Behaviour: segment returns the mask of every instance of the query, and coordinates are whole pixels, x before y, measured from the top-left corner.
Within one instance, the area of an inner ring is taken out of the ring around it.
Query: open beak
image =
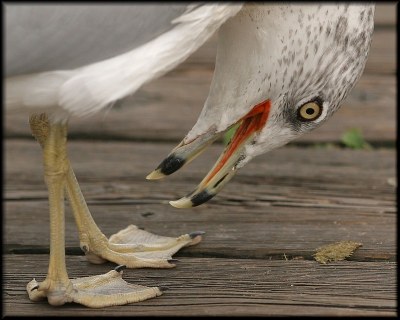
[[[193,192],[178,200],[174,201],[169,201],[171,205],[177,208],[187,208],[197,206],[213,198],[236,173],[238,163],[245,158],[244,150],[247,143],[251,142],[258,133],[265,125],[269,115],[271,104],[270,100],[266,100],[256,106],[236,123],[238,127],[229,143],[219,158],[214,166]],[[145,178],[149,180],[160,179],[176,171],[202,153],[205,149],[208,146],[235,124],[234,124],[226,130],[216,133],[210,131],[188,143],[180,143],[156,169]]]

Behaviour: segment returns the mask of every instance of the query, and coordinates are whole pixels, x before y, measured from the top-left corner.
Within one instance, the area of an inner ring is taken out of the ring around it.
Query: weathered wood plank
[[[124,139],[166,141],[180,141],[195,123],[199,115],[207,95],[212,75],[211,71],[196,69],[172,73],[147,85],[135,95],[123,102],[121,106],[85,119],[72,119],[70,123],[69,136],[74,137],[95,137],[103,139]],[[335,142],[339,141],[343,132],[351,128],[356,127],[361,129],[365,138],[370,142],[395,141],[396,137],[396,78],[392,76],[373,76],[365,74],[360,80],[340,109],[329,121],[316,130],[299,138],[296,142]],[[5,113],[5,137],[22,136],[30,136],[27,115]]]
[[[303,208],[295,204],[291,207],[253,207],[249,205],[215,205],[187,214],[178,213],[166,205],[146,204],[126,204],[122,204],[89,203],[94,218],[104,233],[109,236],[130,224],[135,224],[147,230],[161,235],[174,236],[197,230],[207,231],[203,242],[197,246],[186,248],[180,252],[178,256],[249,258],[261,258],[282,259],[284,256],[310,260],[318,247],[342,240],[352,240],[364,244],[350,259],[357,261],[396,261],[396,218],[394,214],[363,213],[356,210],[307,207]],[[47,208],[47,202],[30,202],[16,203],[5,202],[5,228],[4,243],[6,252],[47,252],[49,244],[49,224]],[[77,254],[81,254],[77,232],[72,215],[68,213],[66,225],[66,245]]]
[[[237,260],[229,259],[181,258],[176,268],[166,270],[142,269],[124,271],[124,279],[129,282],[152,286],[163,285],[170,289],[157,298],[134,304],[95,310],[72,304],[57,308],[51,307],[45,302],[30,302],[25,291],[25,284],[35,276],[39,281],[44,279],[47,268],[48,255],[5,255],[3,282],[5,315],[32,315],[55,316],[80,315],[85,316],[104,315],[181,315],[227,315],[231,316],[246,315],[301,315],[342,316],[346,315],[371,316],[387,316],[396,314],[396,263],[390,262],[383,263],[344,261],[321,266],[315,261],[282,260],[278,261],[241,259]],[[112,268],[113,264],[99,265],[91,265],[85,262],[82,257],[67,256],[67,266],[71,278],[99,274]]]
[[[367,197],[373,197],[382,187],[382,194],[387,193],[389,198],[393,200],[395,189],[387,183],[387,179],[396,175],[396,151],[391,149],[356,150],[333,148],[314,148],[282,147],[255,158],[243,168],[225,189],[232,193],[237,189],[228,187],[233,183],[241,181],[249,186],[274,183],[294,187],[299,186],[308,187],[313,184],[318,189],[320,183],[326,183],[336,191],[343,188],[347,191],[358,187],[361,193],[370,190]],[[176,173],[163,180],[153,181],[144,180],[145,175],[154,169],[169,153],[176,145],[171,143],[159,144],[131,142],[87,141],[71,140],[68,146],[68,153],[78,178],[82,182],[97,182],[103,180],[119,183],[128,182],[132,187],[137,183],[146,182],[142,184],[148,188],[156,188],[161,185],[164,190],[166,200],[172,194],[176,195],[182,191],[164,187],[172,183],[179,182],[195,185],[208,171],[223,149],[223,145],[212,145],[194,161]],[[33,138],[29,140],[5,139],[5,174],[6,192],[11,189],[13,183],[23,188],[23,184],[32,183],[43,184],[42,156],[40,147]],[[379,194],[376,198],[383,196]]]
[[[390,3],[378,3],[376,4],[375,15],[374,20],[375,18],[375,28],[390,27],[395,28],[397,22],[397,18],[396,14],[397,10],[397,4],[396,2],[392,2]]]
[[[207,204],[191,210],[181,210],[170,207],[167,202],[180,197],[193,189],[215,160],[221,148],[214,145],[199,159],[164,181],[152,182],[144,180],[144,175],[157,165],[156,159],[162,159],[173,146],[160,144],[81,142],[72,140],[69,150],[73,165],[95,219],[107,236],[132,223],[153,232],[172,236],[196,230],[207,231],[207,240],[195,247],[185,249],[182,254],[186,255],[242,257],[281,257],[285,254],[310,259],[316,248],[322,245],[341,240],[352,240],[362,242],[363,246],[353,257],[358,260],[394,260],[396,253],[395,215],[396,211],[395,188],[387,183],[387,179],[395,176],[395,150],[357,151],[334,149],[283,148],[252,160],[217,197]],[[49,239],[48,231],[47,194],[42,176],[40,149],[34,141],[6,140],[5,183],[5,241],[9,248],[18,247],[47,248]],[[79,244],[72,217],[67,215],[67,245],[76,248]]]
[[[374,74],[397,74],[397,60],[396,56],[397,36],[397,32],[395,28],[387,29],[379,29],[379,28],[374,31],[374,34],[372,40],[371,47],[368,59],[365,68],[365,73]]]

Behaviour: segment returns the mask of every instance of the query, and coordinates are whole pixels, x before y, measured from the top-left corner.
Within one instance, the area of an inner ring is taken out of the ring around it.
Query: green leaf
[[[365,141],[363,137],[360,129],[356,128],[353,128],[348,130],[343,134],[341,138],[341,142],[345,145],[345,147],[353,149],[368,149],[368,150],[372,149],[372,147],[369,143]]]

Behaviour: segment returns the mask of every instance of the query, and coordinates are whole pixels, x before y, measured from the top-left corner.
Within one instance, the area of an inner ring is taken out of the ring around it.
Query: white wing
[[[171,21],[183,14],[187,10],[187,5],[128,5],[124,4],[116,5],[65,5],[61,4],[53,5],[22,5],[14,4],[6,6],[5,25],[5,55],[6,61],[5,70],[7,76],[53,70],[68,69],[73,69],[122,54],[150,41],[161,34],[170,30],[173,26]]]
[[[80,116],[93,113],[134,92],[143,84],[166,73],[184,60],[207,40],[228,18],[234,15],[241,9],[241,5],[152,5],[49,5],[5,5],[5,23],[6,75],[10,76],[6,82],[6,109],[45,109],[59,107],[68,113]]]

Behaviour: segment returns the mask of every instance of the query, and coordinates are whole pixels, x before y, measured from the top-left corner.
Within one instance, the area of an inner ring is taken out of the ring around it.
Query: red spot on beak
[[[254,133],[260,131],[265,125],[268,119],[271,106],[271,100],[267,100],[253,107],[252,110],[240,119],[241,124],[235,133],[223,155],[219,162],[214,169],[208,176],[204,183],[209,182],[215,175],[224,165],[231,156],[238,148],[242,143]]]

